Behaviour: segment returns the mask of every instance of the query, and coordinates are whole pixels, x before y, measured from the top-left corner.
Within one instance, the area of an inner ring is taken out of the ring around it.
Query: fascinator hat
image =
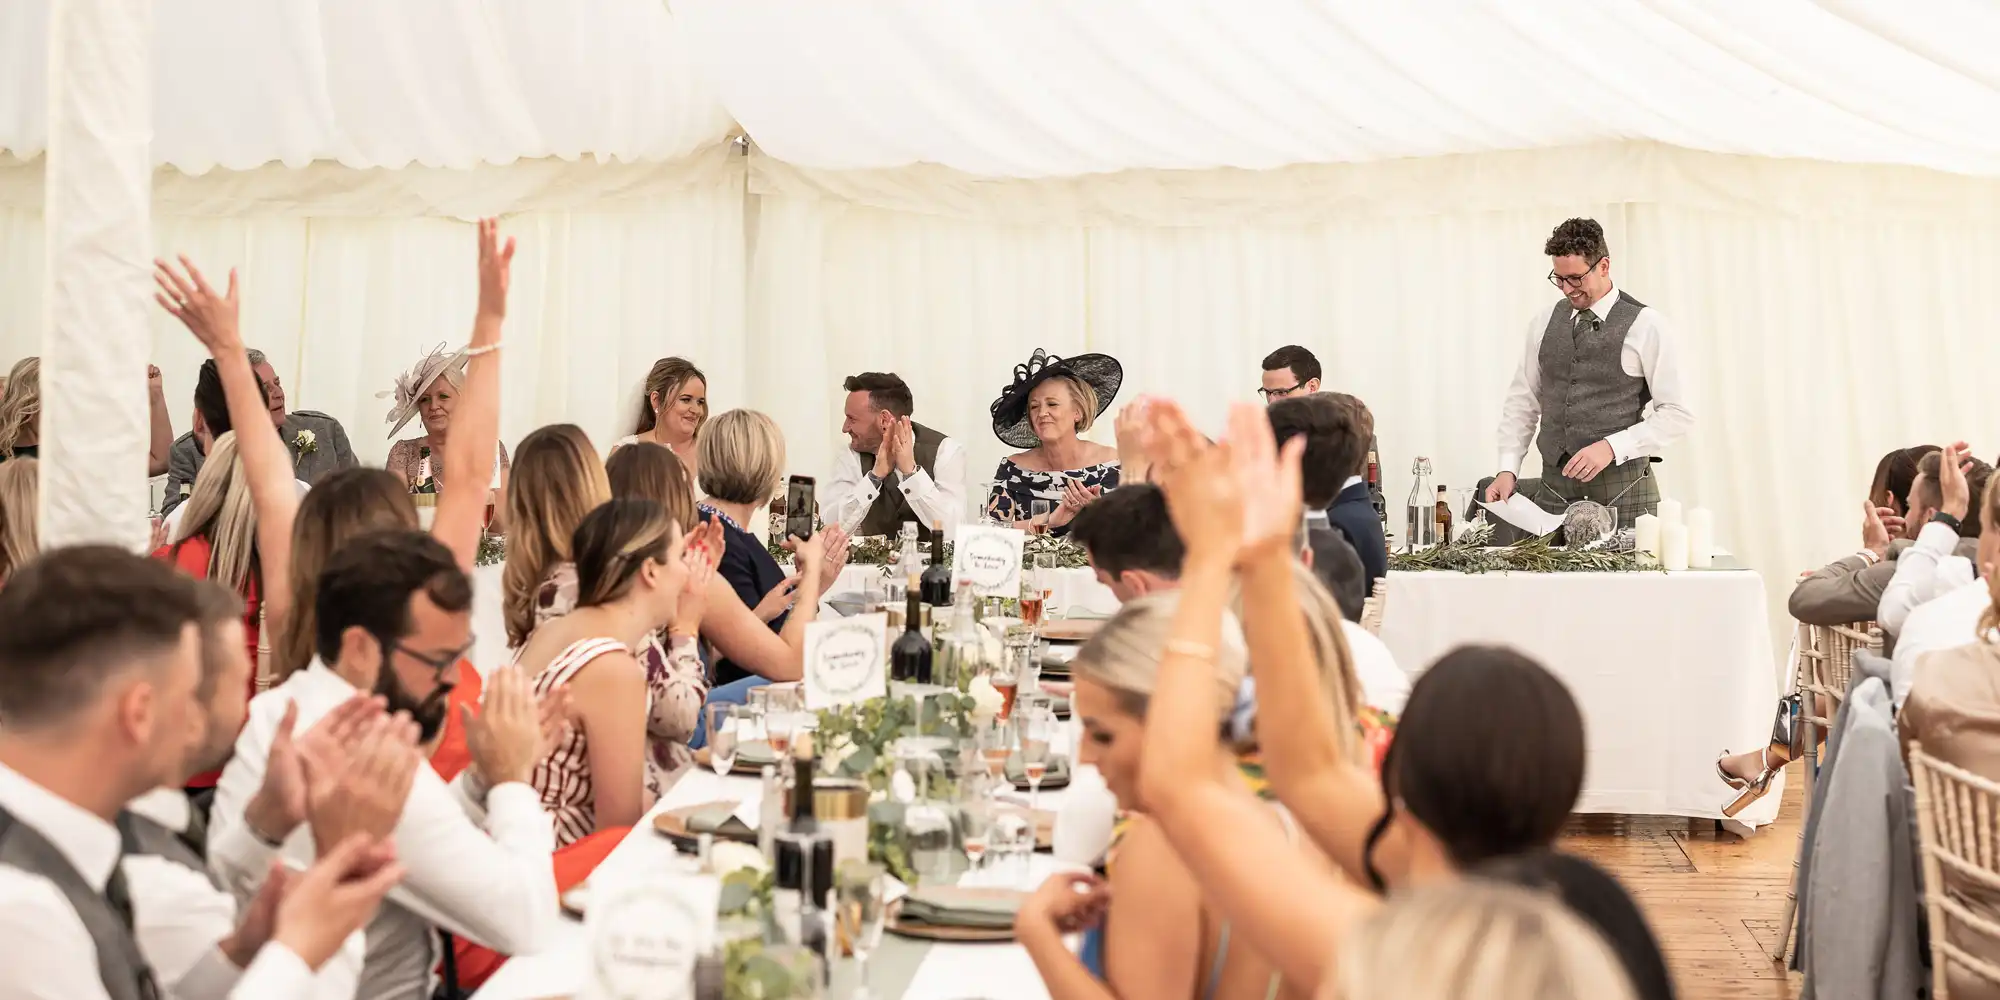
[[[385,421],[393,426],[388,436],[392,441],[417,413],[417,402],[439,377],[454,372],[458,373],[453,384],[462,381],[469,354],[464,347],[448,355],[445,345],[440,344],[411,368],[398,376],[393,390],[378,393],[377,398],[393,399],[393,405]]]
[[[1038,347],[1028,362],[1015,366],[1011,384],[1004,388],[990,408],[995,436],[1008,445],[1024,449],[1036,447],[1042,443],[1030,425],[1027,414],[1029,399],[1034,389],[1050,378],[1067,375],[1078,379],[1091,386],[1097,398],[1097,412],[1091,416],[1093,420],[1107,410],[1122,385],[1122,367],[1116,359],[1104,354],[1092,353],[1066,358],[1051,355]]]

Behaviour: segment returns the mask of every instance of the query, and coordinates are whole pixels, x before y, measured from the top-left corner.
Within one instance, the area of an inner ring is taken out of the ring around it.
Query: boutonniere
[[[301,456],[315,453],[317,449],[316,435],[310,429],[300,429],[296,435],[292,443]]]

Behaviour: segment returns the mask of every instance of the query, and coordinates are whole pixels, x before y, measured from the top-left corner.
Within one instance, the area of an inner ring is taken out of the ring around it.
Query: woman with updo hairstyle
[[[38,460],[30,458],[24,458],[16,461],[0,463],[0,587],[21,566],[34,557],[39,549],[38,524]]]
[[[674,621],[679,603],[691,593],[700,600],[712,571],[705,534],[698,536],[702,548],[689,552],[686,538],[659,505],[637,500],[611,500],[586,514],[568,546],[576,556],[577,608],[540,626],[517,653],[513,664],[529,677],[539,698],[567,687],[570,709],[568,731],[536,766],[533,782],[553,823],[559,848],[604,828],[635,825],[662,790],[662,776],[650,766],[646,728],[649,702],[646,669],[633,652]]]
[[[572,536],[585,515],[612,497],[603,464],[585,432],[571,423],[538,428],[521,441],[505,490],[505,507],[508,532],[503,580],[503,605],[508,647],[520,647],[539,623],[568,613],[576,606],[577,584],[570,548]]]
[[[613,444],[614,452],[628,445],[649,442],[669,449],[677,456],[692,481],[699,464],[697,438],[709,415],[705,374],[691,362],[680,357],[667,357],[656,361],[647,375],[633,433]]]

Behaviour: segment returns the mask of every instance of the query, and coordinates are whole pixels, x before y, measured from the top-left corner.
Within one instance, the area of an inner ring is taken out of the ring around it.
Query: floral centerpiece
[[[1618,552],[1607,549],[1575,549],[1553,545],[1551,535],[1529,539],[1506,546],[1491,547],[1493,526],[1487,524],[1470,528],[1457,539],[1413,553],[1392,553],[1388,569],[1403,572],[1432,571],[1452,571],[1473,574],[1492,572],[1636,572],[1659,569],[1658,564],[1647,561],[1634,551]]]

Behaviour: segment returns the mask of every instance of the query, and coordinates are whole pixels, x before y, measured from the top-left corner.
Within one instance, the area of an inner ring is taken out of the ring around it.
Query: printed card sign
[[[804,686],[806,708],[813,711],[885,696],[887,692],[885,671],[887,615],[878,613],[830,620],[817,620],[807,625],[804,651],[805,671]]]
[[[694,873],[656,870],[629,873],[631,877],[593,880],[585,920],[590,962],[582,1000],[680,1000],[691,997],[695,961],[715,946],[720,884],[716,877]]]
[[[953,571],[954,581],[971,580],[977,596],[996,596],[1011,599],[1019,597],[1025,533],[1017,529],[980,525],[965,525],[959,529],[954,550]]]

